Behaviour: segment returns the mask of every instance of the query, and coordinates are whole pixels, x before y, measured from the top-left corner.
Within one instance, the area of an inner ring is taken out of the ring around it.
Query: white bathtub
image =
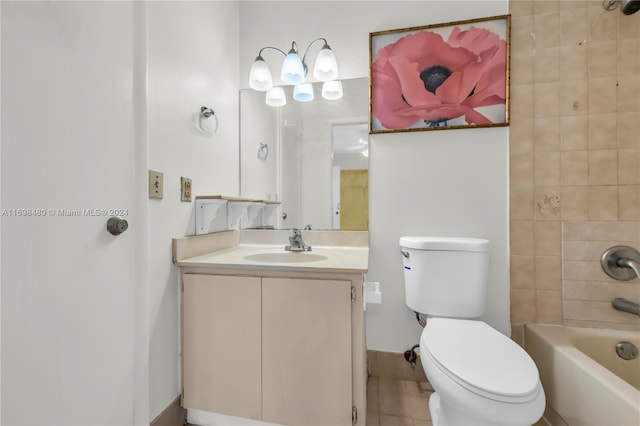
[[[586,425],[607,426],[640,425],[640,357],[629,361],[621,359],[616,353],[615,344],[621,341],[630,341],[640,348],[640,332],[567,327],[550,325],[529,324],[525,326],[525,348],[538,366],[548,405],[556,412],[550,410],[544,415],[552,425],[567,423],[569,426]]]

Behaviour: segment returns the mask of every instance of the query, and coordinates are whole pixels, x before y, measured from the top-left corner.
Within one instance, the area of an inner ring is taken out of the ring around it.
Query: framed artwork
[[[505,126],[509,125],[509,80],[510,14],[477,19],[370,33],[370,133]]]

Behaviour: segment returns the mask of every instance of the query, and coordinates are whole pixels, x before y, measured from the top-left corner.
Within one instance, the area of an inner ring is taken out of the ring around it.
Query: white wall
[[[370,259],[369,280],[382,282],[383,305],[369,307],[367,311],[367,344],[370,349],[401,352],[418,342],[420,329],[404,300],[404,287],[398,243],[400,236],[410,234],[488,237],[493,243],[490,273],[490,292],[486,320],[505,334],[510,334],[509,319],[508,246],[508,174],[507,161],[508,127],[490,129],[456,130],[374,135],[370,137]],[[338,59],[341,78],[367,77],[369,73],[369,32],[498,15],[508,13],[508,1],[435,1],[413,2],[392,1],[306,2],[241,2],[240,81],[246,88],[245,78],[259,49],[266,45],[287,49],[293,39],[303,48],[316,37],[326,37]],[[279,60],[275,52],[273,58],[264,56],[267,62]],[[269,15],[269,24],[263,19]]]
[[[179,357],[180,346],[179,331],[179,271],[171,262],[171,239],[195,234],[194,203],[180,202],[180,176],[192,178],[193,195],[239,195],[239,132],[238,61],[239,19],[237,2],[196,2],[149,2],[148,45],[148,112],[149,168],[164,172],[164,200],[149,200],[150,300],[150,375],[149,386],[151,419],[180,394]],[[210,138],[194,131],[193,115],[199,112],[202,105],[212,108],[219,119],[218,131]]]

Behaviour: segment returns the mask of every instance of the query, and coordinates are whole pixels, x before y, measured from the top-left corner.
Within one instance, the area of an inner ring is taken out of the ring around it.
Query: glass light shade
[[[322,90],[322,97],[328,100],[335,100],[339,99],[343,97],[343,90],[342,86],[341,81],[337,80],[328,81],[323,83]]]
[[[322,81],[328,81],[335,80],[338,76],[338,70],[336,58],[334,54],[327,44],[324,46],[319,53],[315,61],[313,74],[316,79]]]
[[[286,104],[286,98],[284,90],[282,87],[274,87],[266,92],[266,104],[270,106],[276,107],[280,107]]]
[[[249,84],[252,89],[259,91],[265,91],[271,89],[273,86],[273,82],[271,73],[267,65],[264,60],[259,56],[254,62],[251,68],[249,78]]]
[[[281,80],[286,84],[290,84],[295,85],[304,82],[305,77],[305,73],[303,64],[301,59],[292,49],[285,58],[282,65],[281,74]]]
[[[305,83],[303,84],[299,84],[294,87],[293,96],[296,101],[303,102],[308,102],[313,100],[314,96],[313,87],[311,83]]]

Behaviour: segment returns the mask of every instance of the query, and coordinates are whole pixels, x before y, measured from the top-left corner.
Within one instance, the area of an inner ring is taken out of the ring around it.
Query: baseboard
[[[150,424],[150,426],[185,426],[187,419],[187,414],[185,409],[181,405],[181,396],[179,396],[160,413]]]

